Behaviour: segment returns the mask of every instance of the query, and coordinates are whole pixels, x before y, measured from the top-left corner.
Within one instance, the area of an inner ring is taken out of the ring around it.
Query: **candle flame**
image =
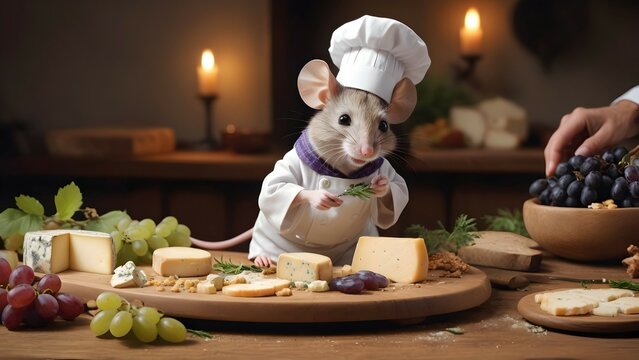
[[[478,11],[474,8],[469,8],[467,12],[466,13],[464,23],[466,28],[469,29],[475,30],[480,28],[480,19]]]
[[[203,69],[207,71],[211,71],[214,67],[215,63],[215,59],[213,54],[211,50],[207,49],[203,51],[201,61],[201,65]]]

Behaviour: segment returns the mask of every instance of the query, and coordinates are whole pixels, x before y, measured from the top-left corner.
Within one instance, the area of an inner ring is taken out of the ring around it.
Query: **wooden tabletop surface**
[[[579,287],[576,283],[554,281],[550,283],[532,283],[525,291],[495,289],[490,299],[479,307],[461,312],[431,317],[420,323],[411,325],[381,322],[314,324],[264,324],[217,322],[183,319],[188,328],[209,331],[213,338],[207,339],[189,336],[182,344],[169,344],[158,340],[151,344],[140,343],[130,335],[122,339],[116,339],[109,336],[95,337],[89,329],[90,315],[83,315],[71,323],[59,320],[44,329],[27,329],[11,332],[0,326],[0,359],[29,358],[61,358],[68,359],[123,358],[140,359],[144,358],[225,359],[234,358],[321,359],[407,359],[431,357],[441,359],[498,359],[502,358],[535,359],[559,358],[568,359],[635,359],[639,350],[639,333],[602,335],[572,333],[547,329],[533,329],[518,313],[516,307],[520,298],[533,292],[562,287]],[[623,266],[618,264],[590,265],[571,263],[555,259],[544,259],[543,273],[597,278],[628,279]],[[464,334],[457,336],[445,330],[452,327],[464,329]]]

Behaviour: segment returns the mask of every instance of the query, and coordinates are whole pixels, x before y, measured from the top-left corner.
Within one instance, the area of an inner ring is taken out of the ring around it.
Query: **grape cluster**
[[[358,294],[366,290],[376,290],[387,287],[389,284],[389,280],[383,275],[367,270],[361,270],[356,273],[349,275],[332,279],[329,283],[329,288],[334,291],[339,291],[348,294]]]
[[[127,216],[119,221],[117,225],[117,229],[111,232],[111,235],[114,240],[116,252],[118,255],[117,262],[120,266],[128,261],[132,261],[137,264],[142,263],[152,264],[152,254],[155,249],[172,246],[191,247],[191,242],[190,237],[191,233],[190,229],[184,224],[179,224],[176,218],[172,216],[165,217],[161,222],[157,224],[151,219],[133,220]]]
[[[618,147],[611,150],[607,150],[603,154],[590,157],[586,157],[578,155],[573,156],[565,162],[560,163],[557,167],[554,176],[536,180],[529,186],[529,193],[538,199],[541,204],[546,205],[572,207],[587,207],[593,203],[605,201],[612,198],[618,207],[639,207],[639,158],[630,155],[625,147]]]
[[[164,317],[162,313],[155,308],[146,306],[140,307],[133,307],[127,302],[122,299],[118,294],[111,292],[103,292],[97,297],[96,302],[97,306],[100,311],[95,315],[90,324],[90,329],[96,336],[100,336],[110,332],[111,335],[118,338],[125,336],[132,330],[136,338],[142,342],[149,343],[155,341],[159,334],[161,339],[173,343],[179,343],[185,340],[187,331],[184,325],[179,321],[173,318],[168,317]]]
[[[77,297],[71,294],[59,292],[61,285],[61,279],[55,274],[47,274],[40,278],[35,277],[33,269],[25,265],[19,265],[12,271],[9,263],[4,259],[0,258],[0,308],[2,324],[9,330],[16,330],[23,324],[29,327],[40,327],[52,322],[58,317],[68,321],[73,320],[84,312],[84,303]]]

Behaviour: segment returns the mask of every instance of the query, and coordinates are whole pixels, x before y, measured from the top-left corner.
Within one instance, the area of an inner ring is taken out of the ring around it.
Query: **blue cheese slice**
[[[143,287],[147,281],[147,277],[143,270],[137,268],[135,264],[131,261],[129,261],[123,265],[116,268],[110,282],[111,286],[115,288],[139,287]]]

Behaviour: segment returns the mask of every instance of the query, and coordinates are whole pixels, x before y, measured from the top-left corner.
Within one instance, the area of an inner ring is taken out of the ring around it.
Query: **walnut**
[[[623,260],[622,263],[627,266],[626,272],[633,278],[639,277],[639,247],[634,245],[630,245],[627,249],[628,252],[631,256]]]
[[[443,270],[447,272],[440,276],[443,277],[460,277],[465,272],[469,270],[469,266],[460,258],[456,255],[452,253],[448,252],[442,252],[430,255],[429,260],[429,270]]]

